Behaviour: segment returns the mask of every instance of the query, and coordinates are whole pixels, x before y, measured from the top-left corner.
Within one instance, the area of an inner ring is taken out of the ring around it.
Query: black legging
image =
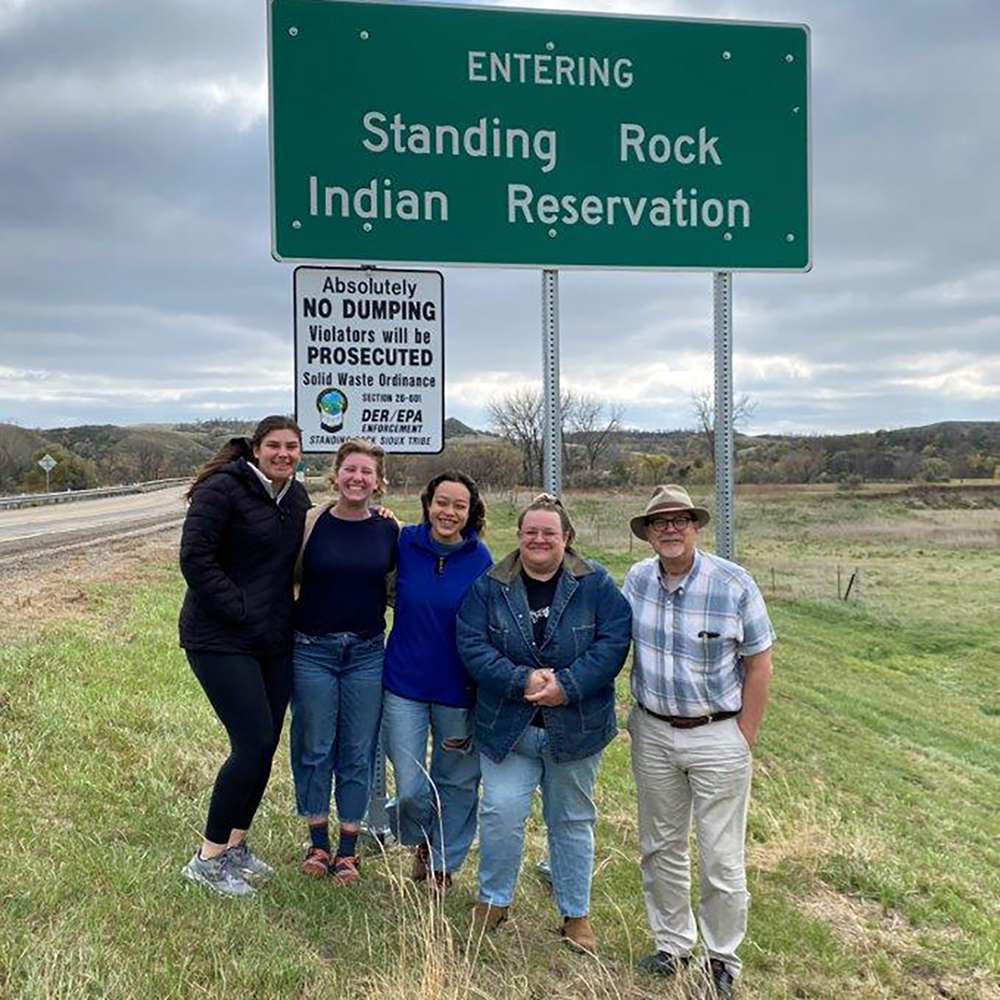
[[[269,657],[188,650],[187,655],[190,665],[229,736],[232,751],[218,772],[205,827],[205,839],[218,844],[227,843],[232,829],[248,830],[259,805],[269,778],[273,756],[278,745],[291,687],[291,653]]]

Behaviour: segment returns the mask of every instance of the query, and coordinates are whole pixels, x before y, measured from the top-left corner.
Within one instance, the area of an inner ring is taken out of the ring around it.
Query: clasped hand
[[[566,702],[566,696],[552,669],[545,668],[532,670],[528,678],[525,688],[525,700],[540,706],[555,707],[562,705]]]

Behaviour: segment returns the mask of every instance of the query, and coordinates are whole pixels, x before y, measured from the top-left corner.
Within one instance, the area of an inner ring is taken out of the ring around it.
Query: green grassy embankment
[[[512,923],[486,942],[469,941],[467,914],[474,900],[474,856],[441,907],[404,879],[409,860],[398,849],[367,860],[363,883],[349,890],[298,875],[302,830],[294,817],[285,741],[253,835],[256,848],[280,869],[274,883],[250,902],[215,898],[184,882],[178,872],[197,842],[212,779],[225,750],[223,736],[175,641],[175,619],[183,587],[174,566],[161,557],[130,582],[83,584],[83,608],[0,650],[0,998],[335,998],[377,995],[401,998],[635,997],[683,995],[633,973],[633,959],[650,948],[639,888],[632,781],[625,733],[607,750],[601,771],[593,918],[601,937],[600,960],[571,955],[559,944],[555,911],[532,866],[545,850],[540,817],[534,816]],[[788,579],[771,606],[779,638],[773,700],[758,747],[749,840],[752,911],[742,995],[747,998],[983,998],[1000,996],[1000,823],[1000,695],[997,688],[1000,635],[996,610],[995,512],[948,534],[950,511],[925,514],[902,507],[855,510],[851,500],[749,499],[741,510],[741,554],[766,580],[764,567],[780,562]],[[584,497],[575,502],[585,552],[599,553],[619,576],[632,558],[619,518],[636,500]],[[811,593],[815,566],[833,566],[847,554],[865,565],[864,602],[844,602]],[[513,544],[512,509],[500,502],[491,511],[494,550],[502,554]],[[392,504],[411,518],[417,509],[406,499]],[[622,678],[620,710],[626,712],[628,686]]]

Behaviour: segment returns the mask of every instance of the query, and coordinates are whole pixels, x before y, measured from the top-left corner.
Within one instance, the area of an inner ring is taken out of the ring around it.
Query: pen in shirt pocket
[[[720,637],[720,633],[702,630],[698,634],[698,638],[705,639],[712,639]]]

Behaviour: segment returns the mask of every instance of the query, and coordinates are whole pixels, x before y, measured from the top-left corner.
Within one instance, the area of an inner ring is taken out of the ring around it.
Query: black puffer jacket
[[[253,469],[242,458],[221,467],[194,492],[184,524],[180,550],[180,566],[188,587],[180,614],[180,645],[190,650],[261,654],[272,654],[291,648],[293,612],[292,578],[309,500],[303,485],[294,481],[279,505],[273,500]]]

